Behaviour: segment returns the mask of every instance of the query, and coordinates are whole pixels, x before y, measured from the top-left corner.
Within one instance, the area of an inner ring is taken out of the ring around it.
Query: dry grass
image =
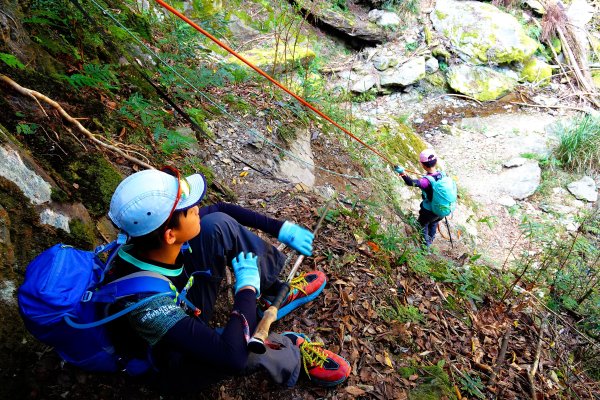
[[[566,26],[568,18],[564,8],[561,4],[554,2],[554,3],[545,5],[546,13],[543,17],[541,22],[542,28],[542,32],[540,38],[541,41],[546,42],[557,36],[559,28],[564,30]]]

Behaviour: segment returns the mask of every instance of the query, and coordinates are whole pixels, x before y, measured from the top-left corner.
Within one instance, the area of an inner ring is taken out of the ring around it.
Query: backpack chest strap
[[[144,293],[148,294],[167,293],[173,293],[173,297],[176,297],[176,288],[169,279],[156,272],[148,271],[141,271],[123,277],[107,284],[97,290],[91,294],[89,299],[95,302],[108,303],[113,303],[119,299],[129,296]]]

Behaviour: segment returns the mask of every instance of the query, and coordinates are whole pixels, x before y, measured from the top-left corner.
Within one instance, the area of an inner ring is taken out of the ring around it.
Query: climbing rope
[[[362,180],[367,180],[369,179],[359,175],[351,175],[341,173],[309,163],[263,136],[259,134],[256,130],[245,124],[238,118],[229,113],[224,107],[214,101],[211,97],[204,93],[185,77],[176,70],[167,62],[142,41],[117,19],[106,9],[94,0],[90,0],[101,12],[109,18],[129,35],[137,43],[152,55],[157,60],[178,77],[182,80],[197,93],[218,109],[225,115],[227,115],[235,124],[244,125],[245,129],[257,138],[265,142],[274,147],[289,157],[310,168],[314,168],[330,174],[349,179]]]
[[[262,76],[277,86],[300,102],[302,104],[341,130],[346,134],[380,157],[390,165],[395,165],[388,158],[371,146],[367,144],[353,134],[345,128],[340,125],[314,106],[304,99],[273,78],[261,69],[235,51],[208,32],[199,26],[181,13],[162,0],[156,0],[160,5],[178,17],[214,42],[219,46],[243,62]]]

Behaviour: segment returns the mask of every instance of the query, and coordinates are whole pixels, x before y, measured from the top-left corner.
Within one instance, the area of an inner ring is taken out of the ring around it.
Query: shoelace
[[[290,293],[291,295],[293,289],[297,289],[306,295],[307,294],[305,290],[304,289],[308,284],[308,283],[305,278],[306,275],[307,274],[303,273],[297,277],[292,279],[290,282]]]
[[[306,373],[310,380],[310,375],[307,367],[323,367],[324,364],[328,357],[327,356],[321,347],[324,345],[322,342],[310,342],[305,340],[299,347],[302,358],[303,366]]]

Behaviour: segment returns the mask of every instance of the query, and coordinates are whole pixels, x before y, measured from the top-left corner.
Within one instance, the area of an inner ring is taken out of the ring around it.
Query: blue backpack
[[[429,180],[433,190],[432,200],[430,202],[424,194],[424,208],[428,209],[438,216],[443,217],[448,216],[456,208],[457,202],[457,188],[454,180],[443,172],[440,172],[440,178],[436,180],[433,176],[429,175],[424,176]]]
[[[93,251],[84,251],[62,244],[58,244],[46,250],[39,255],[28,265],[23,285],[19,288],[18,295],[19,309],[27,330],[40,341],[54,347],[60,356],[66,361],[88,371],[108,372],[125,371],[131,375],[141,375],[153,367],[150,358],[142,359],[124,359],[116,354],[104,324],[124,315],[139,307],[143,306],[157,296],[169,295],[176,298],[177,294],[169,280],[161,275],[153,272],[137,272],[102,286],[103,278],[120,246],[114,241]],[[148,296],[115,314],[106,317],[104,311],[108,305],[127,296],[145,294]],[[101,261],[99,255],[105,252],[109,254],[106,262]]]

